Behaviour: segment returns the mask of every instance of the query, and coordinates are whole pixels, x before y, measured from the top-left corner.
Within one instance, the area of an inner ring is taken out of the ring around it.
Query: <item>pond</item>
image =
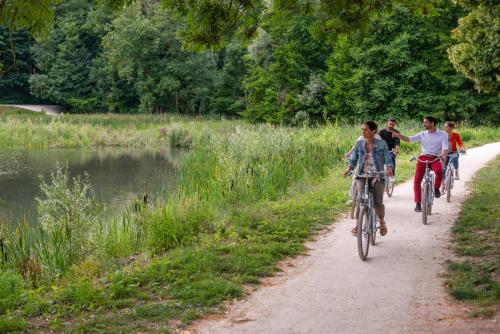
[[[52,149],[40,151],[8,151],[0,152],[0,219],[9,222],[19,222],[27,219],[31,222],[36,222],[37,218],[36,205],[36,197],[43,198],[40,186],[40,176],[44,177],[46,181],[50,181],[50,174],[56,170],[58,164],[67,164],[69,177],[81,175],[87,172],[98,202],[102,204],[107,208],[107,212],[117,212],[129,204],[131,198],[135,196],[141,196],[146,192],[151,197],[165,196],[174,187],[178,174],[178,163],[181,152],[176,150],[154,150],[113,148],[97,149]]]

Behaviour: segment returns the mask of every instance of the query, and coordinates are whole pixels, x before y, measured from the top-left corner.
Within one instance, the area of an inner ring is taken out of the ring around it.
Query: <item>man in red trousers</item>
[[[408,137],[396,132],[392,132],[393,137],[396,137],[407,142],[421,142],[421,154],[417,163],[415,176],[414,177],[414,197],[416,205],[415,210],[417,212],[421,212],[421,183],[425,173],[425,163],[420,161],[433,161],[440,156],[445,158],[448,150],[448,137],[445,132],[437,129],[437,121],[435,117],[431,116],[425,116],[423,120],[423,125],[426,130],[419,133],[413,136]],[[440,198],[441,194],[439,189],[443,178],[443,169],[441,161],[439,159],[430,165],[435,174],[434,193],[436,198]]]

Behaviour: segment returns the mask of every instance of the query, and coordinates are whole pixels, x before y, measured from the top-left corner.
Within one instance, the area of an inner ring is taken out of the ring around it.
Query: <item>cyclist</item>
[[[423,120],[423,125],[426,130],[419,133],[413,136],[408,137],[396,132],[391,133],[396,137],[407,142],[420,142],[422,150],[419,160],[424,161],[431,161],[440,156],[444,159],[446,156],[448,148],[448,136],[436,127],[437,123],[437,119],[432,116],[425,116]],[[421,183],[425,173],[425,163],[418,161],[414,178],[414,199],[416,204],[415,209],[416,212],[421,212]],[[443,169],[441,161],[436,161],[430,165],[435,174],[434,194],[437,199],[441,196],[440,189],[439,190],[443,176]]]
[[[355,196],[357,196],[357,192],[355,191],[357,187],[355,177],[355,175],[354,175],[352,180],[351,187],[349,191],[349,196],[351,197],[351,201],[355,201],[356,200]],[[355,148],[356,143],[361,140],[364,140],[364,137],[362,135],[358,137],[354,145],[348,153],[346,153],[345,158],[349,160]],[[382,140],[382,139],[379,134],[375,134],[375,139]]]
[[[449,143],[449,150],[447,158],[444,167],[444,179],[446,176],[446,168],[450,160],[455,168],[455,179],[459,181],[459,169],[458,171],[459,163],[459,153],[457,150],[457,144],[459,145],[460,151],[465,152],[465,148],[459,133],[453,131],[455,127],[455,123],[451,121],[447,121],[444,125],[444,130],[448,137]],[[444,182],[441,189],[444,190]]]
[[[393,174],[395,177],[396,163],[396,157],[399,153],[400,149],[400,139],[392,136],[392,132],[400,132],[395,129],[396,123],[396,119],[392,118],[388,118],[386,125],[386,128],[379,131],[379,135],[381,139],[385,141],[389,149],[393,164]]]
[[[393,164],[385,141],[375,138],[378,127],[377,123],[373,121],[367,121],[363,123],[361,130],[362,130],[363,139],[356,142],[354,149],[348,163],[348,167],[344,173],[345,178],[357,165],[356,174],[364,174],[370,171],[384,172],[384,164],[386,164],[389,176],[392,176],[392,172]],[[387,232],[387,227],[384,219],[385,213],[385,208],[383,203],[384,183],[384,173],[376,180],[371,189],[373,195],[375,212],[379,218],[380,224],[380,233],[383,237]],[[359,194],[363,193],[365,179],[356,179]],[[355,236],[357,233],[357,228],[356,225],[351,231]]]

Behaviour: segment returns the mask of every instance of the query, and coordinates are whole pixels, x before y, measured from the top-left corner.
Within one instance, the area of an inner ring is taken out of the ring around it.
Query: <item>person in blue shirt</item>
[[[387,232],[387,227],[384,219],[385,215],[385,208],[383,202],[383,197],[385,184],[384,165],[387,165],[387,176],[393,176],[393,162],[388,149],[386,142],[375,138],[378,128],[377,122],[372,121],[365,121],[361,128],[363,139],[356,142],[354,149],[349,160],[347,169],[344,173],[345,178],[352,170],[356,169],[356,174],[361,175],[370,172],[378,172],[378,176],[371,190],[373,195],[375,211],[380,221],[380,233],[383,237]],[[356,180],[358,188],[358,194],[363,193],[366,179],[360,178]],[[351,232],[357,235],[357,227],[355,226]]]

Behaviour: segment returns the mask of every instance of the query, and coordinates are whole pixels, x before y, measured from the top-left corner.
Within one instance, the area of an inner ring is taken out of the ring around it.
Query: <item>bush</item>
[[[81,261],[92,252],[97,235],[99,207],[96,202],[94,193],[91,187],[88,174],[85,173],[83,177],[79,176],[70,180],[66,166],[58,166],[56,172],[51,174],[51,183],[47,183],[41,176],[41,189],[45,195],[44,199],[37,198],[40,221],[43,232],[47,235],[45,249],[52,256],[48,256],[44,259],[53,262],[48,265],[62,273],[66,272],[73,263]]]
[[[71,304],[72,308],[82,310],[90,309],[94,307],[94,305],[102,301],[103,295],[88,281],[80,281],[78,282],[74,282],[61,291],[60,297],[60,301],[62,302]]]
[[[13,310],[20,306],[23,302],[25,294],[24,281],[20,275],[9,272],[0,272],[0,314],[8,312]]]
[[[169,141],[171,147],[180,148],[189,148],[192,146],[193,142],[193,138],[190,133],[186,128],[174,125],[168,129],[167,133]]]
[[[26,328],[26,324],[25,320],[20,318],[8,316],[0,316],[0,334],[7,333],[19,333],[24,332],[25,328]]]

